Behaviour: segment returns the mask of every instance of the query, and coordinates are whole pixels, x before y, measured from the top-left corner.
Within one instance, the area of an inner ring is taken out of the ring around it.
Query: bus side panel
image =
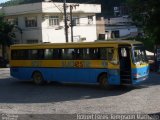
[[[79,82],[86,83],[95,82],[95,80],[93,80],[91,81],[89,76],[90,72],[89,70],[85,69],[81,70],[83,69],[78,69],[72,68],[74,69],[70,68],[55,68],[54,70],[54,67],[51,71],[53,75],[51,79],[51,80],[63,82],[75,82],[75,83]]]
[[[108,72],[111,70],[105,69],[84,69],[68,68],[59,68],[61,69],[55,68],[56,69],[51,68],[53,69],[49,71],[53,73],[49,73],[52,74],[52,77],[46,80],[65,82],[86,83],[97,83],[98,77],[100,74],[105,72],[106,73],[110,73],[109,80],[108,78],[108,83],[114,85],[119,85],[120,83],[120,76],[117,74],[113,73],[113,69],[112,72]]]
[[[108,69],[108,79],[109,85],[120,85],[121,84],[120,81],[120,74],[118,69]]]
[[[18,79],[25,80],[31,80],[32,78],[32,74],[34,71],[38,71],[41,72],[44,78],[44,80],[51,81],[65,82],[82,83],[97,83],[97,79],[100,74],[105,72],[108,73],[108,83],[112,85],[119,85],[120,83],[120,79],[119,75],[114,74],[112,70],[112,72],[107,69],[87,69],[65,68],[11,68],[11,75],[14,77]]]
[[[97,83],[97,78],[100,73],[105,72],[106,72],[106,69],[86,69],[64,68],[11,68],[11,75],[16,78],[22,80],[30,80],[32,79],[32,75],[34,71],[40,71],[44,78],[44,80],[51,81],[67,82],[84,83]]]
[[[21,67],[23,68],[16,68],[12,67],[11,69],[10,67],[10,73],[12,77],[22,80],[31,80],[32,73],[31,69],[28,68],[28,69]]]
[[[144,66],[146,67],[137,68],[133,68],[132,71],[132,84],[137,84],[147,79],[148,78],[149,70],[149,66]]]

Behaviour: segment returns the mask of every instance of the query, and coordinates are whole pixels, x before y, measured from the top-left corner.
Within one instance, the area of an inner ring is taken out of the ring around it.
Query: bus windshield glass
[[[133,50],[134,63],[144,63],[148,62],[146,55],[146,54],[145,50],[143,46],[135,46],[133,49]]]

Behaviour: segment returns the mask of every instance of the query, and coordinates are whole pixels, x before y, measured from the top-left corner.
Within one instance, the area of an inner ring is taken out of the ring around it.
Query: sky
[[[10,0],[0,0],[0,3],[3,3],[8,1]]]

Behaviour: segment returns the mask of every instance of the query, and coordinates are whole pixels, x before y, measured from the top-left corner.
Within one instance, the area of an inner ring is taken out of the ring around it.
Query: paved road
[[[160,75],[153,73],[150,74],[150,78],[142,84],[138,86],[118,86],[120,87],[113,86],[106,89],[102,89],[95,85],[77,85],[67,84],[63,85],[57,84],[52,83],[44,86],[37,86],[29,82],[21,82],[10,77],[9,74],[9,69],[0,69],[0,113],[17,114],[62,114],[93,113],[99,113],[103,114],[114,113],[122,113],[120,114],[127,113],[144,113],[149,114],[160,113]]]

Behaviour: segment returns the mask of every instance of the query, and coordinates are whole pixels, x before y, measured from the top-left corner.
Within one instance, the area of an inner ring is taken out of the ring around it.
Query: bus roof
[[[11,48],[13,47],[14,48],[24,48],[37,47],[35,48],[40,47],[53,47],[53,46],[57,48],[57,47],[61,47],[64,46],[64,48],[71,47],[75,47],[79,46],[77,47],[83,46],[87,47],[88,45],[94,47],[101,45],[105,46],[106,44],[109,45],[113,44],[122,45],[129,45],[138,44],[142,44],[141,42],[128,40],[113,40],[107,41],[109,40],[105,41],[98,41],[100,40],[93,42],[84,42],[68,43],[45,43],[29,44],[20,44],[12,45]]]

